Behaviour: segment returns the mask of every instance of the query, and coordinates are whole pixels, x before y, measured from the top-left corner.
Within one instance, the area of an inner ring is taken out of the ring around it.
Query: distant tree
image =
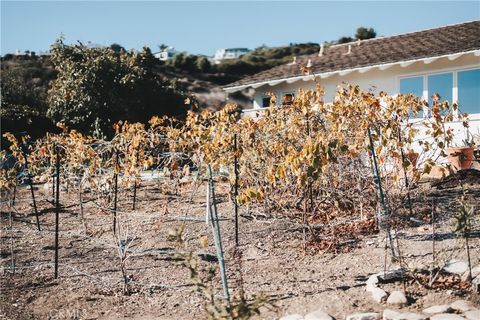
[[[58,73],[57,79],[52,82],[48,95],[49,106],[48,115],[56,121],[63,121],[69,126],[84,132],[93,132],[99,125],[104,134],[112,133],[111,125],[119,120],[137,121],[144,122],[154,115],[183,116],[186,111],[183,104],[184,97],[181,91],[170,82],[165,80],[154,72],[157,61],[148,47],[137,53],[116,52],[109,48],[87,48],[80,45],[71,46],[65,45],[60,38],[51,48],[51,59]]]
[[[117,43],[113,43],[110,45],[110,49],[114,50],[113,51],[117,53],[124,52],[126,51],[124,47]]]
[[[159,50],[162,51],[168,48],[168,45],[161,43],[163,44],[158,45]]]
[[[358,29],[357,27],[355,38],[358,40],[364,40],[374,38],[376,37],[376,33],[373,28],[371,28],[359,27]]]
[[[341,44],[350,42],[354,41],[354,39],[348,36],[344,36],[340,38],[337,41],[337,43]]]
[[[53,128],[53,124],[46,116],[47,107],[45,99],[46,85],[42,86],[41,79],[37,78],[39,80],[36,84],[32,80],[31,70],[21,65],[17,65],[13,68],[7,69],[6,70],[2,64],[1,88],[0,93],[1,106],[0,113],[2,132],[27,132],[34,138],[42,136],[45,132]],[[2,137],[2,149],[5,142]],[[36,63],[34,62],[28,61],[28,63]],[[43,73],[48,73],[44,69]]]
[[[185,62],[185,58],[186,54],[182,52],[173,56],[173,57],[170,61],[174,68],[180,69],[184,69],[183,68]]]
[[[197,68],[200,72],[205,73],[207,73],[211,71],[211,64],[207,57],[202,56],[197,59]]]

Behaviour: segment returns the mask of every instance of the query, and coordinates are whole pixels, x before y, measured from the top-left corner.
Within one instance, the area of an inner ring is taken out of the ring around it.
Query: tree
[[[354,39],[348,36],[344,36],[340,38],[337,41],[337,43],[341,44],[350,42],[354,41]]]
[[[205,73],[206,73],[210,72],[211,68],[211,64],[209,60],[205,57],[203,56],[198,58],[196,64],[197,64],[197,68],[200,72]]]
[[[81,131],[90,133],[99,128],[107,135],[113,132],[111,128],[112,124],[120,120],[146,122],[152,115],[166,115],[182,117],[186,111],[183,102],[184,97],[182,92],[170,82],[162,78],[154,72],[157,61],[148,47],[137,53],[131,52],[116,52],[110,48],[87,48],[81,45],[68,46],[59,38],[51,48],[51,59],[58,73],[57,79],[52,82],[48,95],[49,106],[48,115],[56,121],[63,121],[66,125]]]
[[[114,50],[113,51],[117,53],[124,52],[126,51],[124,47],[117,43],[114,43],[110,45],[110,49]]]
[[[358,40],[364,40],[374,38],[376,37],[376,33],[373,28],[358,27],[356,33],[355,38]]]

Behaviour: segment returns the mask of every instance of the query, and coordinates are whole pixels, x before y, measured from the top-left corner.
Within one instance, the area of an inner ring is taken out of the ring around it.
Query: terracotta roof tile
[[[438,56],[480,49],[480,20],[470,22],[394,36],[366,40],[333,46],[325,48],[322,58],[316,54],[297,57],[297,65],[281,65],[245,78],[224,87],[226,88],[256,83],[265,81],[281,79],[303,75],[299,66],[306,66],[308,59],[312,61],[311,73],[315,74],[376,65]],[[349,44],[351,48],[351,53],[347,54]]]

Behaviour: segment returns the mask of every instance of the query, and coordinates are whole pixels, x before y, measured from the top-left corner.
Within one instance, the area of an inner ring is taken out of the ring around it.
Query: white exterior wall
[[[410,76],[438,73],[453,71],[466,70],[480,67],[480,57],[470,54],[451,60],[447,57],[439,59],[430,63],[425,63],[422,61],[416,62],[408,66],[404,67],[397,65],[392,66],[383,70],[377,67],[371,69],[363,73],[355,71],[345,75],[334,74],[326,78],[317,77],[317,82],[322,86],[325,91],[325,102],[329,102],[333,101],[337,86],[343,82],[348,84],[359,85],[361,89],[366,90],[370,89],[377,94],[381,91],[384,91],[391,96],[400,92],[400,78]],[[258,114],[258,109],[261,109],[262,103],[262,99],[266,97],[265,92],[271,92],[277,96],[277,104],[280,104],[284,94],[289,93],[297,93],[300,88],[307,89],[314,89],[316,85],[313,81],[298,80],[292,83],[283,82],[274,86],[264,85],[256,89],[253,102],[254,114]],[[454,135],[453,145],[461,145],[463,140],[467,138],[467,132],[460,121],[454,121],[446,125],[447,128],[452,128]],[[470,134],[480,134],[480,106],[478,106],[478,113],[470,113],[469,120],[469,130]],[[415,125],[420,131],[416,140],[424,140],[428,138],[422,125]],[[458,97],[458,91],[455,77],[454,76],[452,97],[455,102]],[[422,154],[421,147],[419,144],[414,144],[415,151]],[[438,158],[437,163],[444,163],[448,160],[444,158]],[[424,92],[424,98],[428,98],[425,90]],[[245,114],[248,115],[250,111],[246,110]]]
[[[401,77],[408,76],[421,75],[427,73],[436,73],[480,67],[480,57],[472,55],[463,56],[452,61],[445,57],[437,60],[428,64],[421,62],[416,62],[409,66],[403,68],[399,65],[395,65],[385,70],[381,70],[377,67],[363,73],[355,71],[343,76],[336,74],[330,76],[324,79],[317,77],[317,82],[322,86],[325,91],[325,102],[331,102],[335,94],[337,86],[343,82],[348,84],[359,85],[361,89],[366,90],[371,89],[376,93],[383,91],[391,95],[399,93],[399,82]],[[299,80],[291,84],[284,82],[278,85],[274,86],[265,85],[255,89],[253,108],[261,108],[262,102],[266,92],[273,92],[277,97],[277,101],[281,103],[281,97],[286,93],[296,93],[300,88],[307,89],[314,89],[316,84],[312,81],[307,81]]]

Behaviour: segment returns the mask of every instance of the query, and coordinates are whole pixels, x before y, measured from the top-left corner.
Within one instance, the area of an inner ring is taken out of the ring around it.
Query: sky
[[[392,35],[480,19],[480,1],[403,1],[399,2],[387,1],[305,1],[241,1],[103,1],[1,1],[1,54],[12,53],[18,49],[38,52],[47,51],[52,43],[63,33],[66,43],[91,42],[106,45],[117,43],[128,49],[139,49],[148,45],[155,53],[161,43],[173,46],[178,50],[198,54],[213,55],[217,48],[240,47],[254,48],[264,45],[271,47],[294,43],[331,41],[343,36],[354,36],[357,26],[373,27],[379,36]]]

